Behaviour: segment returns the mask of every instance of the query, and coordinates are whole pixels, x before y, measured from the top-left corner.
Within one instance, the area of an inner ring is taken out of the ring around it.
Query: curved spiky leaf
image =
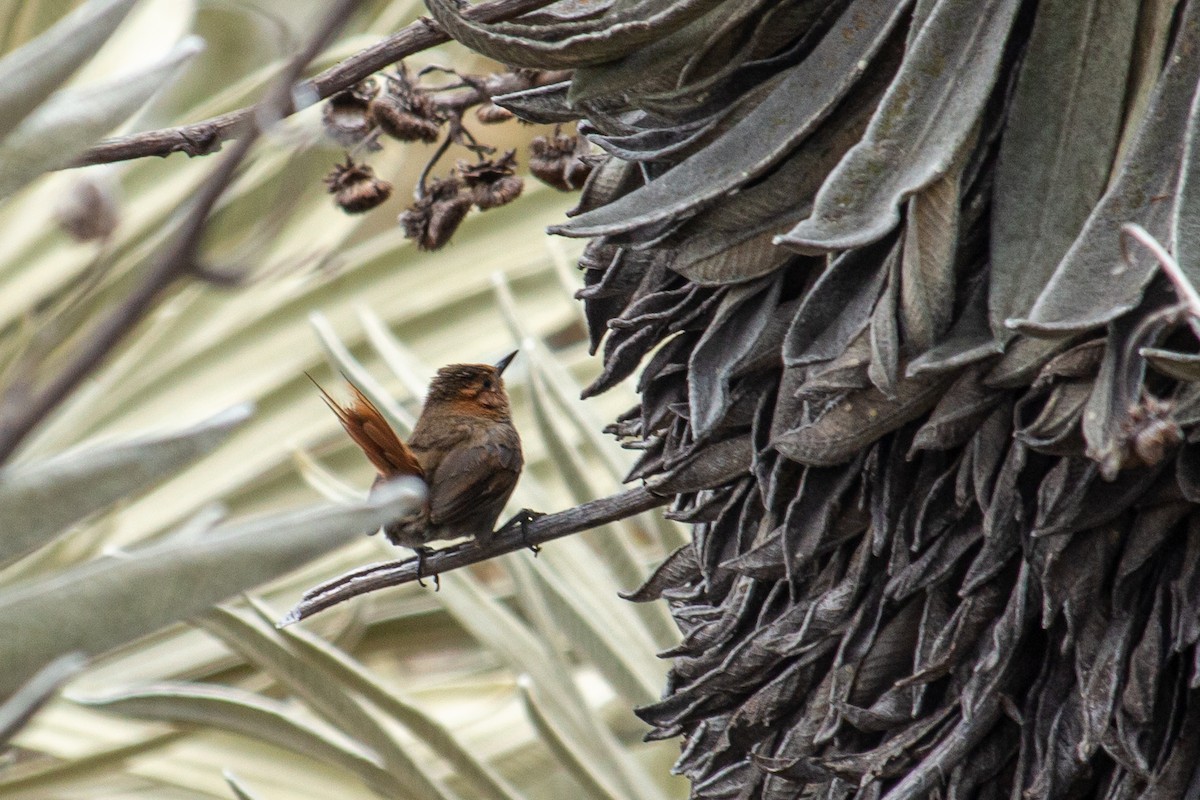
[[[899,219],[898,203],[944,174],[974,127],[995,82],[1005,41],[1020,3],[1013,0],[993,0],[974,6],[943,0],[934,6],[927,21],[923,24],[861,142],[851,149],[829,176],[816,197],[812,214],[777,241],[801,252],[843,250],[878,240],[894,227]]]
[[[850,4],[811,55],[786,75],[764,100],[721,137],[663,175],[618,200],[588,212],[549,230],[567,236],[594,236],[625,231],[685,214],[763,174],[820,124],[869,67],[873,58],[905,11],[908,3],[879,0],[859,0]],[[766,133],[776,129],[785,133],[779,136]]]

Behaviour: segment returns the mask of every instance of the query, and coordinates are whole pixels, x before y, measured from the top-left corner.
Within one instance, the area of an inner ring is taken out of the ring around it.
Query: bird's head
[[[451,364],[439,369],[429,388],[426,404],[454,404],[476,409],[498,417],[508,416],[510,410],[509,401],[501,375],[516,354],[516,350],[494,365],[484,364]]]

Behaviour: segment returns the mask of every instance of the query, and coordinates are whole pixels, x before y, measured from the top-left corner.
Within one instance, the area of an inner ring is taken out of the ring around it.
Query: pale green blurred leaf
[[[0,472],[0,564],[24,554],[42,545],[69,525],[125,496],[144,488],[214,449],[237,427],[251,417],[253,407],[244,403],[188,428],[163,435],[141,438],[65,454],[32,464],[22,464]]]
[[[580,742],[573,740],[570,733],[555,722],[552,715],[548,715],[539,700],[535,699],[532,682],[525,675],[518,682],[522,700],[528,716],[543,740],[548,744],[560,763],[564,764],[592,800],[626,800],[625,794],[618,788],[612,785],[607,778],[588,757]]]
[[[387,798],[404,796],[405,788],[375,760],[371,754],[336,732],[324,730],[308,721],[284,703],[264,698],[251,692],[224,686],[164,682],[134,690],[89,697],[71,697],[75,702],[130,717],[183,724],[200,724],[267,742],[336,765],[353,773],[380,795]]]
[[[77,155],[130,116],[176,75],[181,67],[202,50],[203,42],[197,37],[188,37],[182,41],[159,63],[136,73],[111,80],[99,85],[68,89],[57,92],[18,125],[0,145],[0,198],[7,197],[43,173],[65,166]]]
[[[21,729],[36,712],[58,689],[61,685],[81,671],[86,664],[86,660],[80,653],[68,653],[55,659],[40,670],[5,702],[0,705],[0,750]]]
[[[137,0],[89,0],[38,37],[0,59],[0,139],[10,133],[36,107],[99,49],[121,22]]]
[[[620,746],[605,725],[600,721],[581,695],[568,669],[552,650],[515,616],[487,595],[471,577],[460,571],[442,575],[442,600],[462,625],[500,657],[505,659],[518,674],[524,674],[537,687],[540,713],[546,716],[565,741],[571,742],[576,749],[572,759],[584,760],[611,785],[619,787],[625,797],[652,800],[663,797],[660,790]]]
[[[353,355],[337,335],[329,321],[323,314],[314,311],[309,318],[310,323],[321,342],[329,359],[341,375],[354,383],[383,414],[386,420],[398,431],[411,431],[416,419],[399,406],[370,373]]]
[[[342,651],[299,626],[290,626],[280,631],[311,668],[317,668],[330,682],[341,690],[353,691],[407,728],[454,767],[455,771],[485,797],[495,800],[519,800],[514,788],[484,761],[478,758],[449,730],[413,704],[407,702],[386,687],[361,664]],[[265,623],[278,619],[279,615],[251,598],[252,605]]]
[[[662,676],[655,670],[642,668],[650,649],[637,649],[621,639],[621,631],[610,626],[611,618],[590,602],[586,594],[576,591],[551,569],[533,570],[535,577],[547,588],[550,599],[546,606],[557,625],[568,637],[571,642],[595,664],[617,691],[633,705],[644,705],[656,701],[661,693]]]
[[[169,541],[130,553],[99,559],[64,571],[45,580],[17,586],[0,593],[0,642],[21,642],[20,648],[0,648],[0,696],[11,692],[32,673],[60,654],[77,650],[92,656],[188,617],[232,595],[276,577],[403,513],[419,500],[420,493],[405,486],[391,486],[370,501],[343,508],[318,507],[220,526],[202,541]]]
[[[237,800],[262,800],[259,796],[250,791],[238,777],[232,771],[227,770],[222,774]]]
[[[196,623],[265,671],[338,730],[352,737],[375,753],[389,773],[406,785],[406,792],[413,797],[449,800],[450,796],[444,786],[426,770],[367,712],[314,660],[289,648],[280,634],[260,620],[251,621],[228,609],[217,608],[198,619]]]

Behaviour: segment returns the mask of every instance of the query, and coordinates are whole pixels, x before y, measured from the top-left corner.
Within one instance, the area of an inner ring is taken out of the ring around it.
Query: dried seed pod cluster
[[[443,122],[433,101],[425,92],[413,88],[407,81],[389,80],[391,90],[374,98],[370,105],[370,116],[382,131],[393,138],[403,142],[419,141],[432,144],[438,140]]]
[[[561,191],[574,191],[582,188],[592,168],[582,158],[588,151],[586,140],[579,136],[567,136],[557,129],[551,137],[539,136],[530,141],[529,148],[530,153],[529,164],[531,173],[541,181]]]
[[[115,183],[107,180],[85,177],[73,182],[59,198],[54,210],[55,218],[65,232],[78,242],[108,240],[118,227],[120,220],[120,212],[116,196]]]
[[[638,371],[641,400],[612,429],[642,454],[630,477],[674,498],[671,516],[694,524],[693,541],[670,556],[634,599],[666,598],[682,631],[662,701],[639,709],[657,737],[684,737],[677,769],[691,780],[693,798],[1185,798],[1200,782],[1200,443],[1200,346],[1151,258],[1135,251],[1121,270],[1120,224],[1136,220],[1190,264],[1200,246],[1190,221],[1200,214],[1184,165],[1198,158],[1194,108],[1200,77],[1200,1],[1160,4],[990,0],[788,2],[696,0],[601,4],[584,19],[558,20],[550,11],[492,26],[465,17],[453,0],[427,0],[438,25],[476,50],[520,67],[575,68],[574,81],[506,97],[505,106],[536,122],[583,118],[606,155],[592,171],[575,214],[557,232],[591,239],[580,264],[593,347],[603,349],[604,371],[589,391],[598,393]],[[553,166],[568,150],[548,139],[535,158]]]
[[[325,180],[328,190],[334,197],[335,204],[347,213],[361,213],[371,210],[387,200],[392,190],[392,185],[388,182],[378,179],[369,165],[354,162],[352,158],[347,157],[346,163],[335,166]]]
[[[515,175],[516,162],[515,151],[509,150],[502,157],[492,160],[482,160],[473,164],[459,160],[455,171],[471,194],[473,204],[482,211],[508,204],[519,196],[523,188],[523,181]]]
[[[462,182],[454,177],[432,181],[424,195],[411,207],[400,215],[399,220],[407,238],[415,240],[419,248],[425,250],[436,250],[447,242],[469,212],[472,202],[470,194],[464,190]]]
[[[375,139],[369,139],[376,125],[371,114],[371,101],[379,93],[378,84],[372,77],[351,88],[332,95],[323,107],[322,116],[324,127],[327,135],[336,142],[346,148],[356,148],[362,146],[369,150],[377,151],[382,148]]]
[[[513,114],[492,102],[492,95],[528,88],[556,77],[555,73],[521,69],[485,78],[465,76],[443,68],[430,68],[421,72],[446,72],[461,82],[438,90],[417,86],[402,63],[398,68],[331,96],[322,111],[326,134],[349,150],[345,164],[336,166],[325,180],[337,206],[348,213],[361,213],[377,206],[390,196],[392,185],[375,177],[371,167],[360,160],[359,151],[380,151],[380,134],[404,142],[440,143],[424,170],[415,191],[416,202],[397,218],[407,235],[424,250],[438,249],[447,243],[473,205],[483,212],[509,203],[521,194],[524,180],[516,174],[517,160],[515,150],[493,159],[494,148],[478,142],[462,123],[463,112],[476,105],[476,118],[483,124],[497,124],[513,118]],[[531,173],[559,190],[579,190],[591,168],[582,158],[590,148],[583,136],[566,136],[557,125],[551,137],[538,137],[531,142]],[[459,161],[449,176],[429,181],[430,173],[452,144],[473,152],[476,162]]]

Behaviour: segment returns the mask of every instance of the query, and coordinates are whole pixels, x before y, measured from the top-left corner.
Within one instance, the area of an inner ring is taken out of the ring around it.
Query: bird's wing
[[[326,403],[334,412],[349,436],[363,451],[382,477],[389,479],[404,476],[414,476],[424,478],[424,471],[409,447],[405,444],[388,424],[379,410],[356,386],[350,384],[354,396],[346,407],[338,403],[314,380]]]
[[[457,449],[446,454],[438,465],[433,477],[430,492],[430,520],[433,524],[451,526],[460,521],[486,514],[494,514],[491,524],[495,521],[516,484],[523,462],[520,448],[497,442],[489,442]],[[494,504],[494,511],[487,507]]]

